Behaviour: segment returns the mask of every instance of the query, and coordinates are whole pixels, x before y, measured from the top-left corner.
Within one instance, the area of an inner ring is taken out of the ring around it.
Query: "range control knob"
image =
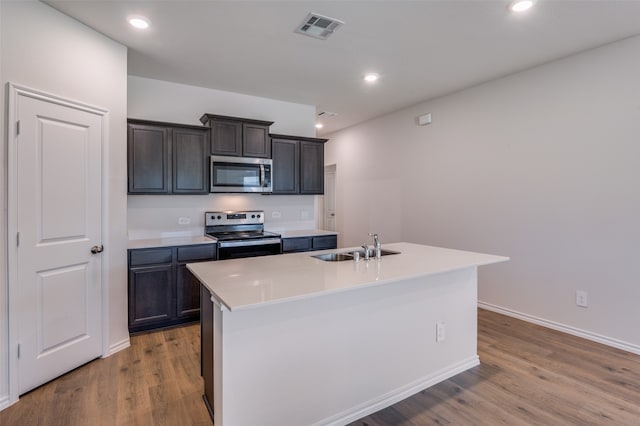
[[[222,218],[219,214],[217,217],[218,221],[219,220]]]
[[[253,213],[251,217],[254,218],[256,217]]]
[[[259,215],[258,213],[257,218],[260,218],[260,214]]]

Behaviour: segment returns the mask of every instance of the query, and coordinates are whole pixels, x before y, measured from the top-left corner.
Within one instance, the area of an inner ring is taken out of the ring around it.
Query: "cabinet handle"
[[[96,254],[103,252],[104,248],[103,245],[96,245],[91,248],[91,253]]]

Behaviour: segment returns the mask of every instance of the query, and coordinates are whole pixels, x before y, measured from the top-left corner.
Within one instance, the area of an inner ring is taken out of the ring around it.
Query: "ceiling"
[[[133,75],[317,106],[317,111],[334,111],[338,116],[323,119],[322,135],[411,105],[566,56],[640,33],[640,0],[538,0],[534,8],[519,16],[507,11],[508,0],[374,1],[211,1],[164,0],[152,1],[47,0],[46,3],[128,47],[128,73]],[[325,41],[294,33],[296,27],[310,11],[344,21],[344,25]],[[145,32],[129,27],[125,19],[132,14],[144,15],[151,20],[151,28]],[[381,78],[374,84],[367,84],[361,78],[369,71],[377,72]]]

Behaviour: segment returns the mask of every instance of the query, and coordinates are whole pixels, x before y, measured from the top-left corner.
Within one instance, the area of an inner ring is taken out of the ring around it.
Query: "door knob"
[[[102,245],[96,245],[91,248],[91,253],[96,254],[103,252],[104,249]]]

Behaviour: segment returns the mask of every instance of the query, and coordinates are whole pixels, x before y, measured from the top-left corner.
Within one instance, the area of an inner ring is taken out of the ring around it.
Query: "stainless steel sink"
[[[325,261],[340,261],[353,260],[353,256],[351,254],[347,253],[328,253],[326,254],[314,255],[310,257],[312,257]]]
[[[390,250],[382,249],[381,252],[381,256],[391,255],[396,254],[400,254],[401,252]],[[365,253],[364,255],[364,250],[362,250],[358,251],[359,254],[361,259],[364,259]],[[375,258],[375,252],[374,250],[370,250],[370,256],[371,258]]]
[[[331,262],[353,260],[352,252],[343,252],[341,253],[329,253],[316,255],[312,255],[312,257],[325,261],[333,261]],[[381,255],[383,256],[396,254],[400,254],[401,252],[390,250],[381,249]],[[360,259],[364,261],[364,250],[357,251],[360,255]],[[375,252],[370,254],[370,258],[375,260]]]

